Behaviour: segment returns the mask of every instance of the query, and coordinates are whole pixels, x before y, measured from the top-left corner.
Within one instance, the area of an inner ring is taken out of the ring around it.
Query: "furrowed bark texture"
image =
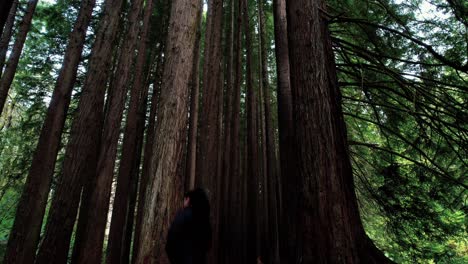
[[[183,157],[184,141],[187,131],[187,104],[193,61],[193,54],[196,37],[196,30],[198,26],[197,14],[202,2],[198,0],[191,0],[185,1],[177,0],[172,3],[172,8],[166,50],[166,58],[161,91],[161,101],[156,132],[157,138],[154,144],[154,151],[150,168],[151,175],[146,190],[145,205],[137,255],[136,263],[168,263],[167,257],[164,251],[167,233],[170,222],[181,205],[183,196],[184,176],[177,173]]]
[[[74,254],[72,263],[96,263],[101,262],[104,236],[107,220],[112,181],[114,174],[114,167],[117,154],[118,141],[126,96],[130,84],[131,74],[136,45],[138,38],[140,14],[143,8],[143,0],[133,0],[128,16],[128,28],[119,58],[117,67],[112,84],[112,92],[109,97],[109,108],[105,119],[101,141],[97,166],[95,174],[87,183],[83,191],[82,206],[80,210],[80,214],[75,242]],[[136,116],[127,116],[127,123],[136,122]],[[126,164],[125,162],[128,156],[122,155],[121,167]],[[124,195],[116,196],[114,202]],[[137,157],[136,152],[132,156]],[[116,211],[122,211],[120,207]],[[126,210],[123,217],[126,218]]]
[[[70,241],[80,199],[80,195],[83,184],[95,175],[97,164],[103,120],[104,97],[110,66],[112,49],[119,22],[122,0],[109,0],[105,2],[104,13],[92,51],[87,74],[75,119],[72,125],[70,140],[67,146],[62,174],[59,180],[51,206],[44,238],[38,253],[36,263],[64,263],[67,258]]]
[[[33,263],[34,258],[36,251],[50,187],[61,137],[70,101],[71,94],[76,77],[79,62],[84,44],[86,31],[91,19],[91,15],[95,2],[94,0],[82,1],[78,16],[70,36],[62,67],[59,74],[39,139],[29,172],[17,210],[13,227],[7,247],[7,252],[5,256],[5,263]]]
[[[346,136],[346,130],[341,107],[341,97],[337,82],[336,72],[330,37],[325,20],[320,11],[327,9],[323,0],[296,0],[287,2],[289,50],[291,64],[291,80],[296,148],[298,152],[298,185],[287,191],[299,194],[295,215],[296,236],[287,238],[297,240],[295,255],[291,252],[294,257],[287,263],[389,263],[382,253],[377,250],[366,236],[360,220],[355,192]]]
[[[156,25],[161,25],[161,34],[158,35],[158,46],[154,49],[155,57],[155,70],[153,84],[153,90],[151,98],[151,102],[149,120],[147,127],[146,139],[143,156],[143,161],[138,194],[138,203],[136,215],[135,232],[134,230],[132,263],[136,262],[137,253],[139,246],[143,212],[145,205],[145,196],[150,174],[150,167],[154,150],[154,144],[156,129],[156,124],[160,102],[161,89],[165,58],[162,54],[163,54],[166,44],[167,35],[170,12],[170,1],[164,0],[158,5],[158,9],[160,8],[162,16]]]
[[[191,88],[190,103],[190,116],[189,123],[188,142],[187,157],[186,170],[185,191],[189,191],[195,187],[196,172],[197,146],[198,123],[199,111],[199,93],[200,87],[199,76],[200,54],[200,44],[201,34],[202,18],[201,14],[203,9],[200,9],[197,15],[197,18],[199,22],[196,35],[196,41],[194,49],[194,59],[192,68],[192,72],[190,88]]]
[[[145,77],[145,66],[147,54],[146,50],[150,26],[150,20],[153,9],[153,1],[148,1],[145,8],[143,25],[141,37],[138,47],[138,55],[136,63],[134,81],[130,96],[130,101],[122,148],[122,153],[117,182],[116,194],[114,200],[110,230],[107,250],[108,254],[106,260],[107,263],[125,263],[129,261],[128,256],[124,256],[123,248],[126,234],[125,230],[129,209],[130,193],[132,185],[131,183],[138,171],[135,171],[135,163],[141,155],[138,151],[138,138],[143,136],[138,128],[139,123],[141,123],[140,119],[145,117],[138,113],[147,111],[139,108],[146,104],[146,98],[148,91],[147,80]],[[138,9],[142,8],[142,1],[136,1],[132,7]],[[135,22],[135,28],[128,31],[134,30],[139,31]]]

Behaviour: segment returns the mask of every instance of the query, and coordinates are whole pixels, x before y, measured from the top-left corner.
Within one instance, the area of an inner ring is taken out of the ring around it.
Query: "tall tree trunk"
[[[287,263],[350,263],[386,263],[390,262],[372,243],[365,234],[360,218],[354,189],[353,178],[349,157],[346,130],[341,107],[341,95],[338,87],[333,53],[327,23],[321,12],[327,9],[323,0],[298,0],[287,2],[289,50],[291,64],[291,85],[292,89],[295,138],[298,155],[298,184],[287,193],[299,193],[297,212],[292,212],[295,216],[296,236],[286,238],[298,240],[296,255]]]
[[[166,51],[166,56],[161,93],[161,103],[156,131],[157,139],[154,145],[154,151],[150,168],[152,178],[149,181],[146,189],[145,206],[139,240],[139,247],[137,251],[136,263],[169,263],[164,251],[165,245],[165,240],[169,225],[169,221],[174,217],[176,210],[182,203],[184,180],[184,176],[177,173],[182,160],[183,145],[187,132],[187,104],[193,61],[193,54],[196,37],[196,29],[198,25],[197,14],[201,4],[201,0],[190,0],[188,1],[175,1],[172,5],[170,24],[171,31],[168,32]]]
[[[149,122],[147,128],[147,132],[146,139],[143,156],[143,163],[139,186],[138,195],[138,203],[136,215],[136,219],[134,235],[133,252],[132,263],[136,263],[136,253],[139,247],[139,240],[141,228],[144,207],[145,201],[145,192],[149,179],[149,168],[153,153],[153,147],[155,135],[156,123],[156,118],[159,106],[160,96],[160,81],[162,74],[164,60],[162,56],[158,59],[158,63],[156,76],[156,80],[153,85],[153,93],[151,97],[151,105],[150,109]]]
[[[215,182],[218,177],[217,172],[218,165],[217,162],[219,148],[218,144],[219,132],[218,115],[220,114],[218,110],[221,91],[223,87],[221,82],[222,62],[221,36],[222,30],[223,4],[223,0],[209,0],[206,26],[204,58],[203,75],[203,79],[202,102],[200,114],[199,132],[197,158],[197,175],[196,184],[205,187],[209,190],[212,199],[215,198]]]
[[[219,110],[220,101],[222,100],[222,92],[223,88],[222,79],[222,31],[223,9],[223,0],[209,0],[205,37],[205,46],[204,55],[202,100],[198,130],[196,176],[196,185],[207,189],[209,193],[211,208],[212,238],[212,249],[209,255],[209,263],[215,262],[216,256],[218,249],[218,212],[219,192],[218,187],[220,166],[222,166],[219,161],[221,129],[219,120],[223,114]]]
[[[276,168],[277,166],[277,161],[272,119],[270,100],[270,88],[268,72],[267,57],[268,48],[267,41],[267,35],[265,27],[265,17],[263,3],[262,1],[257,1],[258,5],[259,17],[260,50],[261,64],[261,69],[263,93],[264,122],[265,132],[264,136],[266,139],[262,142],[266,143],[266,161],[267,179],[264,187],[267,189],[266,196],[267,202],[269,223],[268,227],[268,250],[267,254],[268,258],[267,263],[279,263],[279,236],[278,231],[277,204],[277,195],[278,177]]]
[[[105,2],[104,13],[92,51],[88,71],[79,103],[77,113],[72,125],[70,140],[67,146],[62,174],[59,180],[50,211],[44,239],[39,250],[36,263],[62,263],[66,262],[72,232],[77,212],[82,187],[85,181],[91,178],[96,172],[102,127],[105,89],[110,67],[112,47],[117,32],[122,4],[122,0],[109,0]]]
[[[0,39],[0,76],[1,78],[2,74],[5,62],[9,44],[13,31],[14,24],[17,11],[19,2],[19,0],[14,0],[9,12],[8,15],[3,31],[3,33],[0,33],[1,38]]]
[[[295,217],[294,214],[297,201],[294,194],[280,195],[286,191],[294,188],[290,186],[297,186],[297,175],[295,172],[296,167],[295,162],[293,121],[292,110],[292,97],[290,83],[290,76],[286,10],[286,5],[285,0],[274,0],[273,5],[274,17],[275,47],[277,71],[277,89],[278,111],[279,146],[281,175],[277,190],[279,194],[277,196],[280,221],[280,242],[281,260],[283,264],[293,260],[289,253],[294,254],[296,239],[294,239],[296,233],[292,224]],[[281,204],[287,204],[284,208]]]
[[[141,16],[140,15],[143,8],[143,0],[133,0],[128,16],[128,26],[118,64],[112,84],[112,92],[109,99],[109,108],[105,119],[96,171],[95,175],[88,182],[85,186],[83,193],[82,203],[75,242],[74,255],[71,263],[96,263],[101,262],[103,242],[107,219],[111,189],[121,124],[127,91],[127,87],[130,86],[131,73],[137,40]],[[127,128],[129,123],[137,123],[136,111],[131,107],[127,119]],[[131,168],[134,160],[130,160],[131,164],[130,166],[126,163],[129,157],[125,156],[126,152],[123,152],[120,165],[120,169],[126,165]],[[138,81],[141,76],[142,66],[135,71],[136,80]],[[127,210],[120,208],[112,212],[118,211],[123,212],[125,220]],[[123,197],[116,192],[116,196],[114,200],[114,207],[117,200]],[[132,90],[137,90],[138,96],[141,88],[135,85]],[[124,151],[129,144],[124,140]],[[131,132],[136,134],[136,129],[134,125]],[[132,153],[131,158],[136,157],[136,153]],[[132,146],[136,146],[136,142],[132,142]],[[125,185],[129,187],[129,181]]]
[[[225,88],[226,92],[226,105],[224,115],[225,120],[223,141],[224,146],[220,152],[223,154],[222,169],[221,177],[223,182],[220,191],[219,199],[222,203],[219,208],[220,210],[220,224],[219,233],[220,241],[218,261],[220,263],[228,263],[230,258],[229,253],[230,249],[234,246],[232,231],[232,227],[229,223],[231,219],[228,212],[232,211],[231,202],[231,158],[231,147],[232,139],[231,126],[233,111],[233,107],[234,87],[233,83],[234,73],[234,43],[235,2],[234,0],[230,0],[227,14],[229,14],[225,28],[225,40],[226,46],[225,51],[226,55],[225,60],[226,70],[225,74],[226,82]],[[224,239],[227,237],[232,239]]]
[[[126,234],[125,230],[127,217],[129,213],[129,203],[130,199],[131,183],[138,171],[134,171],[135,163],[142,153],[138,153],[138,137],[143,135],[139,134],[138,126],[142,117],[139,113],[141,106],[145,104],[146,97],[148,92],[147,78],[145,78],[145,65],[147,61],[147,55],[146,48],[149,41],[148,36],[150,28],[150,20],[153,10],[153,1],[148,1],[145,8],[141,38],[138,47],[138,55],[135,69],[134,82],[130,97],[130,101],[122,148],[122,153],[117,182],[117,186],[113,205],[112,216],[108,244],[108,253],[106,263],[125,263],[129,261],[128,257],[124,257],[122,250]],[[139,0],[132,5],[132,9],[139,14],[142,8],[143,2]],[[137,19],[134,28],[130,27],[129,32],[133,31],[138,32],[138,21]]]
[[[2,0],[0,3],[0,35],[2,35],[5,24],[8,19],[10,10],[11,10],[13,5],[15,5],[12,3],[16,1],[14,0]]]
[[[232,187],[230,192],[228,192],[228,199],[231,201],[228,208],[232,208],[232,210],[228,210],[228,217],[229,222],[226,224],[230,227],[233,239],[231,245],[228,249],[227,263],[242,263],[239,250],[243,247],[240,236],[239,228],[240,224],[239,220],[241,219],[239,214],[240,192],[242,188],[241,180],[240,147],[240,115],[241,109],[240,101],[241,93],[242,71],[242,8],[243,0],[237,0],[235,7],[235,19],[233,29],[235,28],[233,44],[233,68],[234,74],[233,78],[232,99],[232,117],[229,125],[230,135],[230,170],[225,176],[229,177],[229,185]]]
[[[18,32],[10,55],[3,74],[0,80],[0,116],[2,112],[7,98],[7,96],[10,88],[14,78],[20,57],[26,38],[31,26],[32,20],[38,1],[39,0],[29,0],[26,9],[25,13],[18,27]],[[8,15],[9,7],[6,11]],[[7,5],[11,7],[11,3]],[[1,26],[3,27],[4,21]]]
[[[138,123],[136,128],[138,136],[136,144],[137,146],[136,154],[137,158],[135,159],[132,167],[130,185],[129,195],[128,210],[127,216],[125,222],[125,236],[123,237],[121,258],[124,263],[130,263],[130,256],[134,226],[135,220],[136,222],[135,215],[136,217],[135,211],[137,199],[138,189],[138,182],[139,178],[143,144],[147,105],[147,100],[146,95],[143,99],[143,103],[139,106],[138,115]]]
[[[260,79],[258,91],[257,116],[258,136],[258,140],[260,147],[260,151],[258,160],[261,165],[260,173],[258,181],[258,188],[259,198],[257,204],[258,207],[257,212],[257,226],[259,227],[257,231],[258,236],[257,240],[257,244],[262,262],[270,263],[270,256],[269,254],[271,241],[269,237],[268,228],[270,224],[268,201],[268,183],[267,143],[265,115],[265,109],[263,101],[264,95],[264,88]],[[261,46],[259,49],[260,53],[259,56],[261,59]],[[262,68],[261,60],[258,67]]]
[[[147,132],[145,145],[145,149],[143,155],[143,162],[142,173],[139,186],[137,212],[134,236],[132,264],[136,262],[136,253],[139,247],[141,228],[143,213],[145,202],[145,198],[147,183],[148,185],[150,171],[149,170],[151,163],[153,153],[154,139],[155,139],[157,115],[159,108],[161,85],[161,81],[164,68],[164,56],[159,56],[156,69],[155,78],[156,80],[153,85],[153,93],[151,97],[151,103],[149,121],[147,128]],[[164,47],[163,43],[162,47]]]
[[[171,3],[170,1],[164,0],[158,7],[162,15],[157,24],[161,25],[162,33],[157,36],[159,36],[157,48],[155,49],[156,59],[156,69],[154,74],[153,91],[151,98],[151,102],[149,120],[147,127],[146,139],[143,156],[143,162],[138,194],[138,202],[134,235],[133,241],[133,248],[132,263],[136,263],[136,259],[140,241],[141,226],[143,221],[143,211],[145,207],[145,198],[146,190],[149,179],[151,173],[149,169],[152,161],[154,142],[156,130],[156,122],[159,110],[161,89],[162,81],[162,77],[164,70],[165,57],[163,53],[165,49],[166,43]]]
[[[199,88],[200,84],[199,79],[200,53],[200,49],[201,29],[203,20],[202,17],[202,8],[200,8],[197,18],[199,22],[196,35],[196,41],[194,49],[194,59],[192,69],[191,83],[190,85],[191,89],[190,102],[190,112],[187,157],[185,190],[187,191],[192,189],[195,187],[196,171],[196,161],[197,157],[196,153],[197,149],[198,120],[199,114]]]
[[[247,112],[247,167],[246,175],[247,181],[247,226],[247,263],[255,263],[257,257],[256,236],[257,232],[256,219],[256,207],[258,194],[257,181],[259,173],[258,162],[257,126],[256,121],[256,109],[257,105],[256,94],[253,87],[252,70],[252,59],[251,50],[252,52],[251,37],[250,22],[248,10],[248,0],[243,0],[243,12],[246,49],[246,72],[247,94],[247,100],[246,104]]]
[[[17,210],[14,223],[9,240],[5,257],[5,263],[32,263],[36,252],[38,242],[49,191],[53,174],[61,137],[70,101],[71,94],[75,80],[80,59],[85,40],[85,34],[91,19],[91,15],[95,2],[94,0],[83,1],[76,21],[73,30],[70,35],[67,49],[65,53],[63,64],[59,74],[47,113],[45,121],[42,128],[37,147],[33,157],[32,163]]]

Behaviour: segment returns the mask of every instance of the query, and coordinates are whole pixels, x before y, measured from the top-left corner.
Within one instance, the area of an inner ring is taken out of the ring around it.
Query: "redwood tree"
[[[287,2],[289,50],[291,71],[291,79],[295,140],[297,152],[297,184],[287,191],[288,195],[297,194],[297,211],[289,211],[295,219],[291,226],[295,226],[295,234],[284,239],[298,241],[294,252],[289,253],[288,263],[359,263],[386,263],[391,262],[373,244],[365,233],[360,219],[355,192],[346,136],[346,130],[341,107],[341,97],[337,82],[336,71],[330,36],[323,13],[326,9],[325,0],[296,0]]]
[[[187,133],[186,129],[188,112],[187,105],[190,80],[193,62],[193,54],[196,37],[196,30],[198,25],[197,14],[201,4],[201,0],[189,0],[187,1],[176,1],[172,3],[171,15],[165,55],[166,59],[161,90],[161,99],[156,132],[156,139],[154,143],[154,151],[150,168],[151,176],[146,189],[145,204],[139,240],[139,247],[137,251],[136,263],[169,263],[165,254],[165,240],[169,225],[169,221],[174,217],[177,209],[182,205],[184,178],[178,169],[183,161],[183,143]]]
[[[258,131],[256,119],[257,117],[257,96],[253,86],[252,67],[252,47],[250,23],[248,8],[248,0],[243,0],[242,11],[244,31],[245,35],[246,63],[246,82],[247,86],[246,90],[247,96],[246,102],[247,122],[247,164],[245,177],[247,178],[247,203],[245,208],[247,216],[247,239],[246,243],[247,249],[247,263],[253,263],[257,257],[257,245],[256,247],[257,235],[256,217],[257,211],[257,197],[258,195],[257,180],[259,174],[258,161],[258,148],[257,135]]]
[[[53,198],[43,241],[39,250],[36,263],[64,263],[67,258],[70,241],[80,199],[81,190],[85,182],[95,175],[98,157],[98,151],[104,115],[104,101],[106,85],[110,68],[112,47],[116,35],[121,10],[122,0],[109,0],[105,2],[104,12],[92,51],[87,74],[77,112],[72,125],[70,139],[66,149],[63,169]]]
[[[39,139],[29,172],[17,210],[13,227],[9,240],[5,257],[5,263],[32,263],[36,250],[49,191],[53,174],[61,137],[73,87],[76,78],[77,70],[84,44],[86,31],[91,19],[91,15],[95,2],[94,0],[83,1],[76,21],[73,30],[70,35],[67,49],[65,53],[63,64],[59,74]]]
[[[118,142],[126,95],[130,85],[131,73],[138,36],[140,21],[140,15],[143,8],[143,0],[133,0],[128,13],[128,25],[118,61],[118,65],[110,88],[108,108],[104,124],[96,171],[88,181],[84,187],[75,241],[74,252],[72,262],[77,263],[96,263],[101,261],[104,235],[107,222],[107,215],[109,207],[109,201],[116,157],[117,153]],[[136,122],[136,116],[128,116],[127,122]],[[125,164],[125,160],[122,160],[120,165]],[[124,214],[126,217],[126,210]]]

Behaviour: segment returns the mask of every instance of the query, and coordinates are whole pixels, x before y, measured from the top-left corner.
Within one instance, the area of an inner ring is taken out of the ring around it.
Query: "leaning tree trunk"
[[[13,33],[13,29],[16,15],[18,8],[19,0],[14,0],[9,12],[3,31],[3,33],[0,33],[1,38],[0,39],[0,76],[1,78],[5,62],[8,49],[10,40]]]
[[[73,30],[70,36],[68,46],[64,57],[64,61],[58,77],[52,97],[41,132],[36,150],[33,157],[32,163],[17,210],[14,223],[9,240],[5,257],[5,263],[32,263],[36,252],[40,232],[54,169],[62,132],[67,113],[81,55],[85,40],[85,33],[91,19],[91,15],[95,2],[94,0],[83,1]]]
[[[138,46],[138,53],[135,70],[133,86],[130,97],[130,102],[122,147],[122,152],[121,159],[117,181],[117,186],[114,200],[108,244],[108,252],[106,260],[107,263],[125,263],[129,261],[127,257],[126,260],[122,253],[123,244],[126,234],[125,229],[129,208],[129,203],[132,179],[135,175],[133,170],[136,160],[139,160],[138,143],[139,131],[138,126],[141,122],[139,113],[139,109],[145,102],[148,88],[145,76],[145,65],[147,61],[147,55],[146,48],[148,41],[148,37],[150,26],[150,20],[153,9],[154,1],[148,1],[145,7],[141,39]],[[143,1],[139,0],[132,5],[132,9],[142,9]],[[131,35],[132,30],[138,32],[138,23],[135,23],[134,28],[129,28],[127,36]],[[133,10],[140,14],[140,11]],[[137,43],[133,43],[133,47]]]
[[[67,146],[62,174],[59,180],[52,203],[48,219],[45,235],[39,251],[36,263],[65,263],[67,258],[71,235],[75,221],[82,187],[85,181],[95,175],[96,171],[103,119],[104,98],[111,60],[112,46],[117,32],[122,4],[122,0],[109,0],[105,2],[104,13],[98,33],[93,47],[87,74],[75,119],[72,125],[70,140]]]
[[[27,35],[31,26],[32,20],[38,1],[39,0],[30,0],[27,5],[25,13],[19,26],[18,32],[16,36],[16,39],[14,44],[3,74],[0,80],[0,116],[2,112],[7,98],[7,96],[10,88],[13,81],[22,51]],[[7,14],[10,9],[8,7]],[[8,6],[11,7],[11,4]],[[3,24],[2,27],[3,30]]]
[[[295,216],[296,235],[285,238],[298,240],[295,253],[289,252],[293,257],[287,263],[335,263],[386,263],[390,262],[372,243],[366,236],[360,219],[355,192],[346,136],[346,130],[341,107],[341,97],[338,85],[330,35],[322,12],[327,9],[323,0],[296,0],[287,2],[289,50],[291,64],[291,80],[295,137],[297,152],[297,185],[288,190],[287,195],[297,193],[299,203],[295,212],[289,212]]]
[[[243,0],[243,13],[246,49],[246,72],[247,94],[247,100],[246,104],[247,112],[247,167],[246,175],[247,181],[247,224],[248,222],[247,231],[247,263],[255,263],[257,257],[256,236],[257,232],[256,219],[257,209],[256,207],[258,194],[257,179],[259,174],[258,161],[257,127],[256,120],[257,95],[254,90],[252,75],[252,59],[251,52],[252,50],[251,39],[250,20],[248,10],[248,0]]]
[[[188,112],[187,105],[190,80],[193,62],[193,54],[196,37],[196,30],[198,25],[197,14],[201,4],[201,0],[188,0],[184,1],[176,1],[172,3],[171,15],[165,55],[166,59],[161,92],[161,102],[156,131],[157,139],[154,145],[154,151],[150,168],[152,178],[149,181],[146,190],[142,227],[141,227],[139,247],[137,251],[136,263],[169,263],[164,251],[165,245],[165,240],[169,225],[169,221],[174,217],[176,210],[182,203],[184,183],[183,175],[178,174],[178,169],[181,163],[187,129],[186,130]]]
[[[83,192],[77,231],[76,234],[74,251],[72,263],[97,263],[101,261],[104,236],[107,220],[112,181],[114,173],[114,167],[117,154],[118,141],[126,96],[131,77],[131,71],[135,54],[135,48],[137,43],[143,0],[133,0],[128,16],[128,25],[127,32],[119,58],[117,67],[112,84],[108,110],[105,120],[102,136],[97,166],[95,173],[85,186]],[[136,122],[136,114],[127,117],[127,124]],[[129,156],[122,155],[120,170],[126,163]],[[126,213],[118,207],[116,211],[122,211],[125,219]],[[114,205],[116,200],[123,196],[116,196],[114,200]],[[124,141],[124,149],[129,144]],[[133,90],[139,90],[139,87],[134,86]],[[129,113],[136,112],[131,108]],[[136,157],[136,153],[132,153],[132,157]],[[136,127],[131,131],[136,133]],[[130,186],[128,181],[125,186]],[[135,141],[131,144],[136,146]],[[135,69],[137,74],[139,69]],[[141,76],[138,75],[136,81]]]
[[[9,16],[9,13],[12,8],[13,4],[14,1],[15,3],[15,0],[4,0],[0,2],[0,36],[2,35],[5,24]]]
[[[163,55],[166,44],[171,2],[167,0],[163,0],[158,7],[161,13],[161,17],[158,21],[157,25],[161,25],[159,28],[158,41],[156,41],[158,44],[157,49],[154,50],[155,56],[155,70],[153,84],[153,92],[151,98],[151,102],[148,125],[147,126],[146,140],[143,155],[143,161],[138,194],[138,203],[137,207],[135,228],[133,242],[133,248],[132,263],[136,263],[137,252],[139,247],[141,229],[143,213],[145,206],[145,200],[146,188],[150,178],[150,167],[154,150],[153,148],[156,130],[156,123],[160,102],[160,95],[165,58]]]

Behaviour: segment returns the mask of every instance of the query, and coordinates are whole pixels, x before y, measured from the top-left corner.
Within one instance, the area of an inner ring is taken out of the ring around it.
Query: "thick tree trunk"
[[[229,125],[230,135],[230,171],[224,176],[229,177],[229,186],[231,186],[231,190],[228,194],[228,199],[231,201],[228,208],[228,217],[229,221],[227,224],[231,231],[232,237],[231,245],[228,249],[227,263],[242,263],[241,254],[240,249],[244,246],[241,241],[240,233],[240,217],[239,213],[240,193],[242,188],[241,179],[240,148],[240,117],[241,107],[240,103],[241,93],[242,71],[242,20],[241,9],[243,1],[241,0],[237,0],[235,7],[235,20],[236,26],[233,26],[233,32],[235,27],[233,54],[233,68],[234,74],[233,78],[232,99],[232,117]]]
[[[219,158],[220,151],[221,125],[219,121],[222,116],[222,110],[220,113],[219,108],[222,98],[223,85],[222,82],[222,31],[223,9],[223,0],[209,0],[206,26],[203,75],[202,99],[198,130],[196,176],[196,186],[208,189],[211,205],[212,241],[212,249],[209,255],[209,263],[214,263],[218,249],[218,214],[219,191],[218,189],[220,177],[219,172],[222,165]]]
[[[251,39],[250,20],[248,10],[248,0],[243,0],[243,13],[246,49],[246,72],[247,94],[247,100],[246,104],[247,112],[247,167],[246,175],[247,181],[247,224],[248,222],[247,231],[247,263],[255,263],[257,257],[256,236],[257,233],[256,218],[258,190],[257,180],[259,175],[258,160],[257,128],[256,119],[257,96],[254,90],[252,75],[252,57],[251,52],[252,50]]]
[[[146,139],[143,156],[143,162],[138,194],[138,202],[134,235],[133,242],[133,248],[132,263],[136,263],[137,252],[139,247],[140,239],[141,227],[143,219],[143,211],[145,207],[145,198],[146,190],[151,172],[149,171],[152,160],[155,135],[156,131],[156,122],[159,110],[162,79],[164,70],[165,56],[163,56],[163,51],[165,50],[171,3],[170,1],[164,0],[158,8],[161,12],[161,20],[156,24],[161,25],[162,32],[159,35],[158,47],[155,52],[156,69],[153,84],[153,92],[151,98],[151,102],[149,120],[147,127]]]
[[[0,80],[0,116],[2,112],[7,98],[7,96],[10,88],[13,81],[22,51],[26,38],[31,26],[32,20],[38,1],[39,0],[29,0],[26,9],[25,13],[18,27],[18,32],[10,55],[3,74]],[[8,15],[9,7],[6,11]],[[4,21],[2,25],[3,30]],[[11,7],[11,4],[7,5]]]
[[[17,210],[13,227],[9,240],[5,257],[5,263],[32,263],[36,252],[38,242],[49,191],[53,174],[61,137],[70,101],[71,94],[76,77],[77,70],[84,44],[86,31],[91,19],[91,15],[95,2],[94,0],[83,1],[76,21],[72,33],[70,34],[68,46],[64,57],[64,61],[58,77],[52,97],[41,132],[36,150],[33,157],[32,163]]]
[[[9,12],[8,15],[3,31],[3,33],[0,33],[1,38],[0,39],[0,76],[1,78],[2,74],[5,62],[9,44],[13,31],[14,24],[17,10],[18,8],[19,0],[14,0]]]
[[[189,125],[187,153],[186,171],[185,190],[187,191],[192,189],[195,187],[196,171],[196,161],[197,157],[196,153],[197,149],[198,120],[199,112],[199,88],[200,84],[199,79],[200,50],[201,29],[203,20],[202,17],[202,9],[201,7],[197,16],[198,22],[198,26],[196,36],[196,41],[194,49],[194,59],[192,68],[192,72],[190,88],[191,88],[190,103],[190,114]]]
[[[234,87],[233,83],[234,73],[234,40],[235,2],[234,0],[230,0],[228,8],[229,12],[226,20],[227,22],[225,26],[225,41],[226,45],[225,52],[225,61],[226,69],[225,74],[226,106],[224,110],[224,134],[223,141],[224,146],[220,152],[223,156],[221,177],[222,181],[219,198],[220,202],[222,203],[219,208],[220,210],[220,226],[219,231],[220,243],[218,255],[218,263],[228,263],[230,258],[229,251],[234,245],[231,239],[224,239],[228,237],[233,239],[232,230],[232,226],[228,224],[231,220],[228,213],[232,210],[231,203],[231,185],[231,144],[231,123],[233,112],[233,107]]]
[[[97,164],[103,120],[104,96],[110,67],[112,47],[118,27],[122,0],[109,0],[105,2],[104,15],[93,47],[88,70],[76,116],[72,125],[70,140],[67,146],[62,174],[59,180],[50,211],[44,239],[39,250],[36,263],[64,263],[67,258],[71,235],[76,217],[82,187],[86,180],[91,179],[96,173]]]
[[[147,80],[145,72],[145,65],[147,61],[147,55],[146,48],[149,41],[148,36],[150,28],[150,20],[153,9],[153,1],[148,1],[145,8],[141,38],[138,47],[138,55],[136,63],[133,86],[130,97],[130,101],[123,141],[121,159],[117,181],[117,186],[113,206],[111,223],[108,244],[108,253],[106,263],[126,263],[130,260],[122,254],[123,243],[126,239],[125,225],[128,219],[131,183],[138,171],[134,171],[135,163],[141,154],[138,151],[138,138],[143,136],[139,134],[138,126],[142,117],[139,113],[142,107],[145,103],[148,90]],[[134,10],[136,15],[140,13],[143,5],[143,1],[139,0],[132,3],[132,13]],[[138,33],[138,21],[136,18],[134,28],[130,27],[128,32],[134,31]],[[132,49],[134,49],[136,43],[133,43]]]
[[[210,198],[215,199],[215,183],[218,177],[217,172],[218,166],[217,161],[219,148],[218,144],[219,132],[219,116],[220,114],[218,110],[221,91],[223,88],[221,81],[222,65],[222,51],[221,46],[223,7],[223,0],[209,0],[206,27],[203,74],[203,79],[202,102],[200,114],[199,131],[197,158],[197,169],[196,184],[204,187],[208,189],[210,193]]]
[[[2,0],[0,3],[0,36],[3,34],[3,30],[7,20],[8,20],[9,14],[10,9],[11,11],[13,4],[14,6],[13,2],[18,2],[14,0]]]
[[[263,2],[258,0],[260,45],[261,69],[263,93],[264,123],[265,131],[264,136],[265,138],[264,143],[266,143],[266,161],[267,179],[265,183],[268,212],[267,216],[269,220],[268,231],[267,259],[267,263],[271,263],[275,264],[280,262],[279,255],[279,243],[278,220],[278,215],[277,211],[278,207],[277,196],[278,184],[277,179],[278,179],[276,150],[275,145],[276,147],[274,136],[270,100],[270,88],[268,72],[267,57],[268,48],[267,41],[267,36],[265,28],[265,18]]]
[[[153,157],[150,166],[151,176],[146,189],[145,206],[139,240],[139,247],[137,251],[136,263],[168,263],[165,251],[166,237],[169,225],[177,210],[181,206],[183,195],[184,177],[177,172],[182,160],[184,138],[187,136],[187,104],[193,61],[193,54],[196,37],[196,31],[198,24],[197,15],[201,4],[201,0],[178,1],[173,2],[171,15],[165,56],[166,58],[161,93],[161,102],[156,133],[158,140],[155,141]]]
[[[296,0],[287,2],[289,50],[291,64],[291,80],[296,149],[298,153],[297,171],[298,181],[296,186],[292,186],[288,193],[299,193],[297,212],[292,212],[295,217],[296,235],[288,238],[297,240],[296,253],[289,252],[294,258],[287,263],[389,263],[382,253],[377,250],[366,236],[360,220],[356,198],[346,136],[346,130],[341,107],[341,97],[337,82],[336,72],[330,38],[325,19],[321,14],[326,8],[323,0]]]
[[[295,217],[294,214],[297,203],[295,194],[281,195],[281,193],[288,193],[284,191],[294,189],[290,186],[297,186],[297,175],[295,172],[296,167],[295,163],[294,140],[292,108],[292,97],[290,83],[290,76],[286,10],[286,5],[285,0],[274,0],[273,4],[274,16],[275,42],[275,47],[277,71],[278,124],[279,134],[280,161],[281,175],[281,182],[278,182],[277,194],[280,222],[280,243],[281,259],[282,263],[286,263],[293,258],[287,254],[294,253],[296,246],[294,237],[296,233],[292,224]],[[282,204],[288,205],[283,207]]]
[[[112,91],[109,100],[109,107],[104,124],[96,172],[86,185],[83,191],[82,205],[76,234],[75,245],[72,263],[97,263],[102,261],[102,250],[105,230],[107,222],[107,216],[109,208],[109,201],[116,157],[122,117],[127,93],[131,77],[131,73],[137,40],[140,22],[140,14],[143,8],[143,0],[133,0],[128,16],[128,26],[125,38],[112,85]],[[128,158],[136,158],[137,154],[133,152],[131,157],[125,155],[129,144],[124,139],[123,152],[119,170],[129,166],[128,173],[134,160],[130,160],[131,164],[127,164]],[[137,122],[136,112],[131,101],[131,106],[127,120],[127,127]],[[127,210],[119,207],[112,212],[122,212],[125,220]],[[114,208],[118,200],[125,196],[116,192],[114,203]],[[142,75],[137,71],[142,71],[142,67],[135,70],[137,82]],[[136,127],[132,126],[132,133],[136,133]],[[128,189],[129,181],[123,183]],[[141,89],[135,85],[132,90]],[[138,146],[133,141],[131,146]]]
[[[145,202],[145,191],[148,184],[149,178],[149,168],[151,161],[153,153],[153,146],[155,137],[156,123],[156,118],[159,106],[161,85],[160,82],[162,75],[164,60],[162,57],[158,58],[158,63],[156,75],[156,81],[153,87],[153,93],[151,97],[151,103],[149,121],[147,128],[145,147],[143,155],[143,165],[140,179],[138,195],[138,203],[136,215],[136,219],[134,235],[132,264],[136,262],[136,253],[139,247],[141,228],[143,213]]]

